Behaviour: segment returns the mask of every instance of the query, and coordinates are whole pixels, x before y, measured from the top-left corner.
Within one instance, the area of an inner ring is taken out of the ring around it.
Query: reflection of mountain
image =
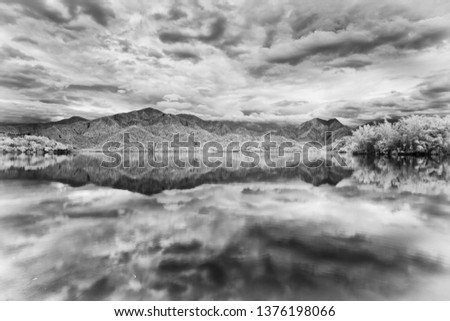
[[[211,168],[203,167],[197,168],[189,167],[185,169],[176,167],[170,167],[158,169],[151,167],[140,168],[136,166],[125,168],[121,167],[113,169],[104,168],[100,166],[102,158],[98,156],[77,155],[70,159],[35,170],[28,170],[22,167],[13,165],[8,169],[0,170],[0,178],[49,180],[61,182],[76,186],[81,186],[89,183],[137,192],[149,195],[168,189],[188,189],[204,184],[262,181],[274,181],[286,179],[298,179],[314,185],[328,184],[334,185],[344,178],[350,176],[352,171],[346,168],[321,166],[316,168],[309,168],[303,165],[292,168],[264,168],[260,167],[252,168]]]
[[[296,141],[318,141],[323,142],[326,131],[331,131],[335,140],[350,134],[350,130],[335,119],[328,120],[314,119],[299,125],[280,125],[272,123],[235,122],[227,121],[212,121],[204,120],[192,115],[181,114],[177,115],[167,114],[151,108],[140,110],[101,118],[89,121],[78,117],[74,117],[59,122],[40,124],[30,124],[0,125],[0,132],[16,134],[30,134],[48,137],[66,144],[72,144],[77,147],[84,148],[97,148],[107,141],[122,141],[121,133],[130,132],[132,140],[137,140],[144,143],[148,141],[158,142],[162,140],[169,141],[174,133],[185,135],[194,132],[198,140],[202,142],[211,141],[225,141],[254,139],[269,132],[276,136],[282,137]]]
[[[139,168],[133,161],[130,168],[119,167],[112,169],[101,167],[102,155],[94,155],[80,154],[72,157],[64,156],[31,157],[27,156],[1,156],[0,161],[0,179],[27,179],[46,180],[62,182],[74,186],[80,186],[91,183],[101,186],[105,186],[137,192],[150,195],[169,189],[188,189],[204,184],[211,184],[262,181],[272,181],[296,179],[318,186],[324,184],[335,185],[345,178],[350,177],[359,184],[370,185],[379,190],[394,190],[418,194],[440,194],[450,191],[450,159],[404,158],[395,159],[379,158],[353,158],[353,165],[349,168],[335,166],[331,167],[321,166],[314,168],[302,165],[292,168],[281,167],[275,168],[256,167],[252,168],[242,168],[235,166],[231,168],[209,168],[204,166],[181,168],[173,166],[160,169],[148,166]]]
[[[374,185],[377,189],[386,190],[394,189],[400,192],[407,192],[417,194],[438,194],[450,192],[450,159],[446,158],[425,158],[409,157],[387,158],[359,157],[354,159],[354,166],[352,166],[354,170],[352,177],[358,182],[367,185]]]

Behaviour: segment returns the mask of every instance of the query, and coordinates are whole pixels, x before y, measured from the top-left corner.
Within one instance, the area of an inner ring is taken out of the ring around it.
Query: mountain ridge
[[[44,136],[66,144],[70,144],[77,148],[98,148],[104,143],[118,138],[118,134],[129,131],[132,139],[143,142],[148,141],[159,142],[163,140],[170,140],[175,132],[185,136],[193,131],[200,142],[217,141],[221,142],[239,139],[251,140],[269,133],[279,140],[286,139],[298,142],[309,141],[316,141],[327,143],[324,132],[332,132],[334,140],[351,134],[351,130],[334,118],[327,120],[317,118],[298,124],[290,124],[282,125],[273,123],[241,122],[213,120],[205,120],[194,115],[186,114],[169,114],[147,106],[147,108],[106,116],[91,120],[76,116],[54,122],[30,124],[0,124],[0,132],[15,135],[33,135]]]

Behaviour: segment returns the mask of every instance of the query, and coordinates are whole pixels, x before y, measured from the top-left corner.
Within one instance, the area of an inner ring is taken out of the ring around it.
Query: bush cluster
[[[58,154],[66,154],[70,153],[72,149],[71,147],[56,141],[50,139],[46,137],[37,136],[29,135],[14,137],[10,137],[6,136],[0,137],[0,152],[7,153],[11,153],[38,154],[42,153],[43,154],[49,153]]]
[[[344,139],[344,149],[355,154],[389,154],[393,153],[400,154],[419,154],[450,153],[450,116],[443,117],[415,115],[400,119],[398,122],[394,123],[385,122],[380,124],[372,125],[365,125],[358,128],[349,136]]]

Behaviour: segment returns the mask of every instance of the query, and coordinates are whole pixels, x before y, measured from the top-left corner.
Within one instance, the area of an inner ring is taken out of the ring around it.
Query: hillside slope
[[[0,132],[19,135],[27,134],[32,135],[44,136],[62,143],[72,145],[77,148],[100,148],[106,141],[122,141],[123,133],[130,132],[131,140],[143,142],[150,141],[157,142],[171,140],[173,134],[178,133],[185,139],[189,133],[195,133],[196,139],[202,142],[211,141],[226,142],[233,141],[260,140],[261,136],[269,132],[273,135],[274,141],[291,140],[296,142],[317,141],[324,143],[326,131],[332,132],[335,140],[351,133],[350,129],[343,125],[336,119],[324,120],[316,118],[301,124],[291,124],[283,126],[271,123],[238,122],[210,120],[204,120],[193,115],[183,114],[167,114],[152,108],[145,109],[108,116],[92,120],[87,120],[80,117],[73,117],[62,121],[39,124],[0,124]]]

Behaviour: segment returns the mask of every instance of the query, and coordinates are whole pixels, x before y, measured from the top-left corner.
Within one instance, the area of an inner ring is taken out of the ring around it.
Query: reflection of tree
[[[45,168],[71,159],[71,155],[62,155],[46,154],[42,156],[33,155],[17,154],[0,154],[0,170],[7,170],[11,168],[22,168],[26,170],[36,170]]]
[[[357,157],[354,161],[354,171],[352,177],[358,182],[364,184],[371,184],[383,189],[400,189],[406,191],[418,193],[428,193],[433,191],[438,192],[447,187],[450,180],[450,173],[449,169],[450,163],[450,159],[434,158],[403,157],[391,158]]]

